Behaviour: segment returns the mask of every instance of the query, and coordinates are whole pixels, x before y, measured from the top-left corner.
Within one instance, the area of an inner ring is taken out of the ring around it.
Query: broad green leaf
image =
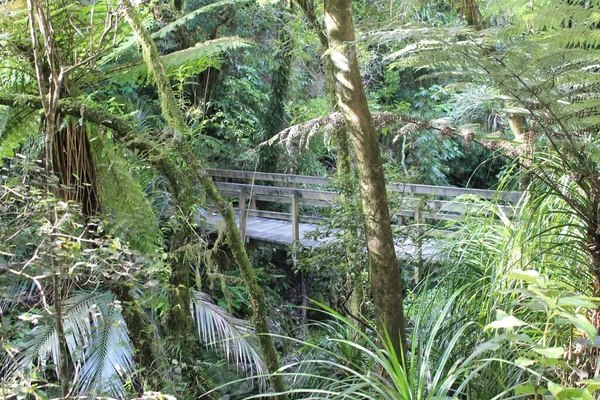
[[[546,287],[544,278],[535,270],[526,270],[516,269],[509,272],[506,277],[509,279],[521,280],[529,282],[533,284],[537,284],[541,287]]]
[[[548,384],[548,388],[554,397],[558,400],[593,400],[593,398],[588,390],[584,388],[585,389],[567,387],[549,382]]]
[[[515,388],[515,395],[527,395],[544,394],[548,392],[548,389],[542,386],[534,385],[536,384],[529,382],[531,383],[525,383],[520,385]]]
[[[581,307],[593,309],[597,308],[598,306],[597,304],[591,301],[589,297],[581,296],[570,296],[568,297],[563,297],[558,300],[558,306],[565,307]]]
[[[509,315],[504,312],[500,310],[497,310],[496,315],[497,320],[489,324],[485,328],[485,330],[494,329],[502,329],[500,328],[509,329],[525,325],[527,325],[525,322],[511,315]]]
[[[553,359],[557,359],[563,355],[565,351],[562,347],[545,347],[537,346],[533,348],[533,351],[545,357],[546,357]]]
[[[600,389],[600,377],[596,377],[598,378],[590,379],[586,379],[579,382],[580,384],[584,385],[590,390],[594,391]]]
[[[592,342],[595,340],[597,332],[593,325],[589,321],[585,316],[580,314],[572,315],[565,313],[561,313],[561,315],[568,319],[576,328],[586,333],[588,337]]]
[[[520,357],[515,360],[515,364],[520,367],[527,367],[532,365],[535,364],[535,361],[525,357]]]

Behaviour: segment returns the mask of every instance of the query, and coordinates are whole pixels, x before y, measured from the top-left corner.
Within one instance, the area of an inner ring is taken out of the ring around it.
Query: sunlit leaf
[[[525,322],[511,315],[509,315],[504,312],[500,310],[497,310],[496,315],[497,320],[489,324],[485,328],[485,330],[494,329],[509,329],[521,326],[528,325]]]
[[[562,356],[565,352],[563,348],[561,347],[545,347],[537,346],[533,348],[533,351],[545,357],[547,357],[553,359],[557,359]]]

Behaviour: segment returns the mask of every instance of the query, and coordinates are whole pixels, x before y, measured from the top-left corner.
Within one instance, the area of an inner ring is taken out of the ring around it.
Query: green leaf
[[[535,361],[525,357],[520,357],[515,360],[515,364],[520,367],[528,367],[536,363],[535,362]]]
[[[600,389],[600,377],[596,377],[598,378],[590,379],[586,379],[579,382],[580,384],[584,385],[590,390],[594,391]]]
[[[525,322],[500,310],[497,310],[496,315],[497,320],[487,325],[484,330],[495,329],[502,329],[500,328],[509,329],[525,325],[527,325]]]
[[[533,270],[526,270],[516,269],[509,272],[506,276],[506,278],[511,279],[526,281],[544,288],[546,287],[545,280],[537,271]]]
[[[565,352],[563,348],[561,347],[545,347],[537,346],[533,348],[533,351],[545,357],[547,357],[553,359],[557,359],[561,357],[564,353]]]
[[[594,342],[597,334],[596,328],[594,327],[584,315],[580,314],[573,315],[565,313],[560,314],[565,317],[578,329],[586,333],[586,334],[591,341]]]
[[[535,385],[534,383],[525,383],[520,385],[515,388],[515,396],[524,395],[528,396],[526,395],[544,394],[548,392],[548,389],[542,386]]]
[[[570,296],[564,297],[559,299],[557,305],[563,307],[582,307],[592,309],[594,309],[598,307],[596,303],[592,302],[589,297],[583,296]]]
[[[549,382],[548,384],[548,388],[554,397],[558,400],[593,400],[593,398],[589,391],[585,387],[584,389],[576,388],[571,388]]]

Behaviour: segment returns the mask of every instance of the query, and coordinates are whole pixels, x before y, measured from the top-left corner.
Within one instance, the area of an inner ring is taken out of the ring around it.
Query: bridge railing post
[[[239,196],[239,208],[240,212],[239,223],[239,227],[241,238],[243,243],[246,243],[246,229],[247,219],[246,196],[246,189],[240,189]]]
[[[298,246],[300,243],[299,220],[299,193],[296,191],[291,197],[291,201],[290,212],[292,221],[292,234],[293,246]]]
[[[416,259],[415,274],[414,276],[415,284],[419,284],[419,270],[423,265],[423,247],[424,233],[423,202],[418,202],[416,206],[415,213],[414,217],[416,226]]]

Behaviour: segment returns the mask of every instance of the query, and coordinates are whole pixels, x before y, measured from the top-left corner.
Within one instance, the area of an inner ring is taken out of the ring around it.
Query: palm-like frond
[[[36,289],[35,284],[27,280],[20,280],[13,283],[12,282],[5,286],[6,282],[0,285],[0,292],[1,296],[0,303],[0,315],[7,312],[9,308],[10,308],[20,301],[28,297],[32,296]],[[6,277],[2,278],[6,280]]]
[[[128,333],[121,312],[121,305],[114,300],[107,303],[102,302],[98,303],[99,313],[97,317],[99,323],[96,327],[96,332],[92,337],[89,348],[86,354],[86,358],[82,366],[76,387],[81,392],[87,392],[110,395],[112,397],[119,398],[123,397],[125,390],[123,380],[131,374],[133,367],[133,350],[130,343]]]
[[[120,311],[120,306],[110,292],[78,292],[64,301],[64,327],[69,354],[78,371],[74,388],[76,392],[81,394],[108,395],[115,398],[126,398],[126,392],[124,381],[133,371],[133,350],[129,340],[127,328]],[[21,348],[13,362],[5,361],[6,370],[10,374],[29,370],[36,361],[44,369],[50,361],[57,366],[59,355],[59,343],[56,326],[54,319],[47,319],[33,330],[30,338]]]
[[[238,366],[243,366],[247,372],[252,372],[263,379],[267,371],[261,357],[256,349],[257,347],[256,339],[253,335],[247,321],[233,317],[213,302],[209,295],[203,292],[193,291],[191,309],[200,340],[208,347],[220,352],[226,356],[229,362],[233,362]]]

